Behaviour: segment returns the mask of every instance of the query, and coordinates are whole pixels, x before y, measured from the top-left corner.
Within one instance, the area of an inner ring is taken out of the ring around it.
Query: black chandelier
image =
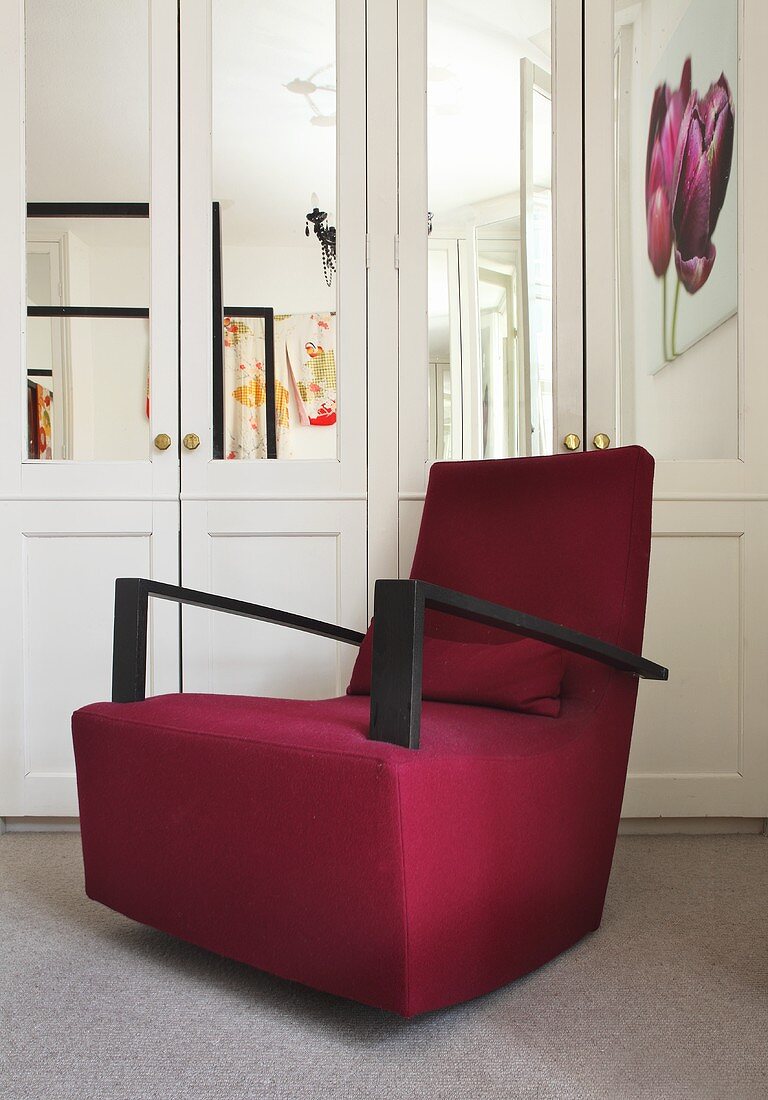
[[[321,246],[323,268],[326,284],[331,287],[333,274],[336,270],[336,227],[327,223],[328,216],[326,212],[320,210],[315,204],[312,211],[306,215],[305,236],[310,237],[310,223]]]

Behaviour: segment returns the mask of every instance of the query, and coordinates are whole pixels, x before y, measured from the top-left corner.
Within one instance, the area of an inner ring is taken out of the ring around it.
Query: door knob
[[[188,433],[183,438],[183,444],[186,449],[190,450],[194,450],[198,448],[200,444],[200,437],[194,433]]]
[[[609,436],[603,433],[597,433],[593,440],[593,445],[598,449],[607,449],[610,445],[610,440]]]
[[[575,451],[580,447],[581,441],[579,436],[573,433],[569,433],[565,437],[563,441],[564,446],[570,451]]]
[[[169,448],[172,442],[171,436],[166,433],[159,433],[154,439],[154,446],[159,450],[163,451]]]

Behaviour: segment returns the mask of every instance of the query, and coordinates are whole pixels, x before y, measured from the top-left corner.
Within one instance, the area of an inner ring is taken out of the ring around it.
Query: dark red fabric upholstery
[[[133,704],[96,704],[75,713],[73,724],[88,895],[137,920],[287,978],[409,1016],[478,996],[540,965],[599,925],[615,840],[635,703],[636,680],[583,659],[570,657],[558,719],[472,706],[425,702],[419,751],[368,740],[368,697],[354,696],[316,702],[213,696],[164,696]],[[529,611],[640,651],[648,562],[652,461],[641,449],[629,448],[603,453],[530,460],[438,465],[432,472],[413,574]],[[431,636],[488,639],[487,629],[433,614]]]
[[[564,651],[530,638],[520,638],[498,644],[447,640],[441,638],[429,637],[424,639],[422,697],[429,700],[501,708],[525,713],[557,717],[560,711],[560,692],[565,666]],[[370,695],[372,664],[372,626],[363,641],[346,693],[353,695]]]

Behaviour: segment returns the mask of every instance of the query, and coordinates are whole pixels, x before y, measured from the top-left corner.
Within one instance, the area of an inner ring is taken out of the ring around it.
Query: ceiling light
[[[333,73],[335,69],[334,64],[323,66],[305,78],[297,77],[284,85],[289,92],[303,96],[311,109],[312,115],[309,120],[311,125],[321,127],[333,127],[336,123],[336,117],[335,110],[329,112],[321,110],[313,98],[317,93],[324,92],[332,93],[335,98],[336,88],[334,83],[318,84],[315,79],[325,72]]]

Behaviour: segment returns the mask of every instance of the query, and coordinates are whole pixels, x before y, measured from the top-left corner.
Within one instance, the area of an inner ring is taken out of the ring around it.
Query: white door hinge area
[[[400,241],[399,234],[396,234],[394,238],[394,265],[395,269],[399,270],[400,264]]]
[[[370,234],[366,233],[365,236],[365,265],[366,269],[370,269],[371,263],[371,257]]]

